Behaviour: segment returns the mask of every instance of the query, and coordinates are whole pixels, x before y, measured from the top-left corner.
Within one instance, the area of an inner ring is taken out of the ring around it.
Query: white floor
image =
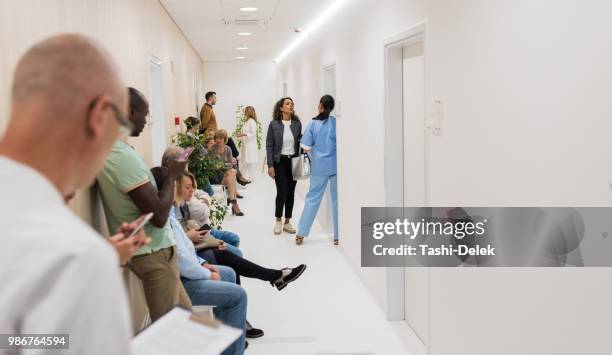
[[[295,245],[293,235],[283,234],[279,236],[273,235],[275,186],[273,180],[261,174],[256,181],[240,191],[245,197],[238,202],[246,216],[240,217],[228,215],[224,224],[224,229],[236,232],[241,236],[241,248],[247,258],[266,267],[277,268],[307,264],[307,268],[302,277],[279,292],[268,283],[257,280],[243,278],[243,285],[247,290],[249,298],[248,318],[255,327],[263,329],[265,334],[262,338],[250,339],[247,354],[274,355],[278,354],[287,355],[311,354],[322,355],[381,355],[410,354],[397,332],[397,322],[392,328],[392,323],[386,321],[383,313],[340,253],[339,248],[333,245],[330,237],[325,235],[318,226],[313,227],[310,239],[300,247]],[[304,202],[296,195],[293,223],[296,227]]]

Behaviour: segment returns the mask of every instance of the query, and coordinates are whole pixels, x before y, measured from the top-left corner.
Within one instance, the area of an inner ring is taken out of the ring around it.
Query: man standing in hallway
[[[152,320],[154,321],[178,304],[191,309],[191,302],[179,278],[178,259],[171,228],[168,222],[169,213],[174,201],[175,183],[185,169],[187,163],[174,160],[168,165],[168,178],[163,186],[157,186],[153,175],[142,159],[126,140],[118,140],[114,145],[103,169],[97,178],[99,185],[109,230],[115,230],[124,221],[131,221],[143,214],[154,213],[154,217],[145,227],[145,231],[153,239],[150,244],[141,248],[128,264],[128,268],[143,282],[146,300]],[[129,119],[134,127],[131,136],[138,137],[144,128],[149,111],[149,104],[142,94],[134,88],[129,88]]]
[[[111,147],[120,135],[129,132],[130,123],[126,120],[127,94],[117,74],[117,67],[106,50],[86,37],[72,34],[63,34],[46,39],[30,48],[17,64],[12,85],[10,122],[0,145],[0,197],[0,282],[3,291],[0,300],[0,334],[57,333],[69,334],[69,349],[55,351],[64,354],[128,354],[131,329],[126,293],[120,271],[120,261],[112,246],[64,205],[64,199],[77,190],[90,185],[101,168]]]
[[[205,94],[206,103],[202,107],[200,114],[200,134],[204,134],[208,131],[214,131],[218,130],[216,118],[213,108],[217,101],[216,93],[211,91]]]

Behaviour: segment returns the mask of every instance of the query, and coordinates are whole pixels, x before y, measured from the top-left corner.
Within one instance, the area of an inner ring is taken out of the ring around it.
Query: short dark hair
[[[129,106],[130,110],[134,110],[138,108],[140,108],[147,105],[148,104],[143,94],[138,90],[132,87],[128,87],[129,99]]]
[[[210,91],[206,93],[205,96],[206,101],[208,101],[212,96],[216,95],[216,92]]]

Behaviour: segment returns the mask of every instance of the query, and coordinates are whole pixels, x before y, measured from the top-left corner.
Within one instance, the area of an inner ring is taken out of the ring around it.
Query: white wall
[[[231,133],[235,127],[236,105],[251,106],[255,108],[258,118],[262,123],[270,121],[274,104],[279,98],[277,87],[277,73],[275,64],[271,62],[204,62],[203,89],[203,94],[208,91],[213,91],[217,93],[218,101],[214,109],[219,127],[226,129]],[[267,129],[267,124],[263,127]]]
[[[12,74],[17,61],[30,46],[43,38],[62,32],[73,32],[85,34],[102,42],[114,56],[119,66],[124,83],[139,89],[147,96],[149,95],[149,58],[152,54],[162,60],[166,136],[166,143],[170,142],[171,135],[175,133],[173,116],[184,117],[195,113],[195,95],[201,88],[202,60],[161,5],[157,0],[26,0],[20,1],[0,0],[0,136],[8,120]],[[151,142],[151,129],[147,126],[141,136],[129,141],[141,153],[148,164],[160,164],[152,161]],[[90,220],[87,194],[79,193],[72,205],[83,218]]]
[[[318,70],[327,63],[336,61],[338,98],[342,106],[342,118],[338,123],[339,192],[342,251],[382,307],[386,308],[385,270],[360,268],[359,207],[384,205],[383,41],[427,19],[429,27],[427,68],[429,73],[430,96],[442,99],[445,110],[444,136],[431,138],[431,205],[438,206],[606,206],[612,202],[610,190],[612,97],[612,23],[606,17],[612,10],[612,3],[605,0],[462,0],[387,0],[384,7],[374,0],[352,1],[328,24],[279,65],[279,82],[288,81],[289,92],[303,108],[304,103],[316,103],[319,93]],[[467,271],[463,269],[434,269],[431,275],[431,354],[535,354],[610,353],[612,344],[601,331],[610,329],[612,306],[605,300],[612,298],[612,285],[601,281],[612,277],[612,270],[517,269],[513,270]]]
[[[279,87],[285,80],[288,85],[288,94],[295,99],[298,113],[306,124],[316,113],[321,87],[321,70],[330,63],[336,62],[336,82],[337,100],[341,108],[342,117],[338,120],[338,139],[339,217],[341,250],[381,306],[386,308],[386,274],[384,269],[370,269],[360,268],[360,206],[385,206],[383,178],[384,165],[383,152],[383,40],[407,27],[407,23],[416,23],[423,19],[424,10],[417,1],[387,1],[384,7],[373,1],[351,1],[327,24],[317,32],[296,51],[279,64]]]

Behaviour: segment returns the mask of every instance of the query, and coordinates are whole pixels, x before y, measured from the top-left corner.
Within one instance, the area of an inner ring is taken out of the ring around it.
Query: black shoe
[[[291,282],[295,281],[306,269],[306,265],[302,264],[292,269],[287,268],[282,270],[283,274],[288,273],[272,283],[279,291],[283,289]]]
[[[245,197],[241,195],[236,194],[238,195],[235,196],[239,199],[243,199]]]
[[[245,186],[251,183],[251,181],[245,181],[237,180],[237,183],[243,186]]]
[[[263,336],[264,334],[263,330],[255,328],[253,328],[251,324],[247,321],[246,324],[246,337],[249,338],[258,338]]]

